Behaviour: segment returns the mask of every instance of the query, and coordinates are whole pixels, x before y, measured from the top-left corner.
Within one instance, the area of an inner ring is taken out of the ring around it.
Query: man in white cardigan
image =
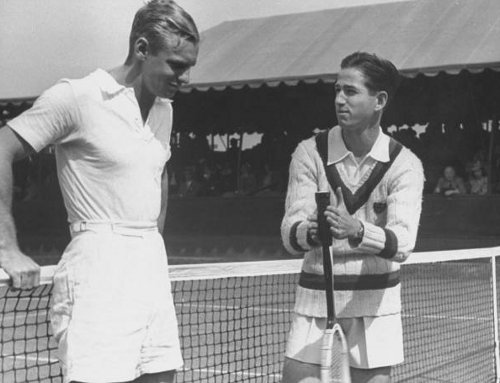
[[[296,297],[295,310],[287,347],[282,383],[320,382],[320,353],[321,337],[326,324],[326,303],[321,248],[317,235],[315,191],[331,191],[332,202],[325,212],[333,240],[332,251],[335,293],[335,312],[347,337],[352,380],[356,382],[381,383],[390,381],[391,367],[404,361],[400,292],[400,263],[406,259],[414,248],[420,216],[424,176],[421,162],[412,152],[382,132],[380,122],[384,110],[394,95],[400,80],[398,71],[392,63],[373,54],[356,52],[343,59],[335,88],[335,104],[338,126],[300,143],[292,156],[285,211],[281,229],[283,243],[291,254],[305,254]]]

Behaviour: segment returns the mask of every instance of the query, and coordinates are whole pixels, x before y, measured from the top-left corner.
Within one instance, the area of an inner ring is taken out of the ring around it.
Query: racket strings
[[[331,375],[331,382],[345,382],[342,380],[343,376],[343,362],[344,356],[342,346],[342,340],[340,335],[337,331],[332,334],[331,347],[331,369],[330,367]]]
[[[323,341],[323,352],[322,373],[322,383],[351,383],[350,379],[349,364],[347,352],[347,345],[344,337],[339,328],[336,328],[326,331]]]

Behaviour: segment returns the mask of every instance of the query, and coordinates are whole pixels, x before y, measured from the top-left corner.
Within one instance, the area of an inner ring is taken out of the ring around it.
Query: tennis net
[[[172,266],[170,272],[179,325],[185,365],[178,373],[177,382],[280,382],[283,357],[294,301],[294,296],[301,260],[204,264]],[[497,325],[496,257],[500,254],[500,247],[414,253],[402,267],[402,286],[405,362],[393,370],[394,382],[495,382],[498,360]],[[0,376],[2,382],[62,382],[58,364],[56,346],[50,335],[48,310],[54,266],[43,268],[43,285],[32,291],[15,291],[8,288],[4,273],[0,278]]]

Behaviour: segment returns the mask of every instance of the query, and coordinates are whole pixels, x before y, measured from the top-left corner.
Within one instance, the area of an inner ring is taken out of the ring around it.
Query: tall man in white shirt
[[[412,152],[382,132],[380,122],[384,110],[396,91],[399,81],[398,71],[392,63],[373,54],[356,52],[343,59],[335,88],[335,108],[339,126],[300,143],[292,156],[285,211],[281,229],[283,244],[293,254],[305,254],[296,296],[295,312],[287,346],[282,383],[319,382],[321,337],[326,324],[326,303],[321,248],[317,235],[315,191],[330,191],[333,199],[325,214],[333,237],[332,251],[335,293],[335,312],[346,334],[353,383],[390,383],[391,366],[403,362],[403,351],[399,273],[400,265],[414,249],[421,209],[421,201],[424,177],[421,162]]]
[[[136,12],[131,31],[128,56],[124,64],[107,71],[100,69],[81,79],[63,80],[44,92],[30,109],[0,129],[0,265],[11,277],[14,288],[30,288],[39,284],[39,266],[19,250],[10,209],[12,197],[12,162],[50,144],[55,144],[58,175],[67,212],[72,239],[65,251],[55,273],[51,310],[52,329],[59,346],[59,354],[65,382],[173,382],[176,369],[182,365],[175,312],[168,277],[168,266],[162,234],[165,215],[168,181],[165,165],[170,156],[170,137],[172,122],[171,99],[182,85],[188,82],[189,69],[197,62],[199,35],[192,17],[172,0],[151,0]]]

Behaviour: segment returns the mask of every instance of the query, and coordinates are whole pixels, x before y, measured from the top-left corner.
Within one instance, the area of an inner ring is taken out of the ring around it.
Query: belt
[[[158,232],[157,224],[152,222],[119,222],[97,221],[77,221],[70,224],[69,226],[71,235],[81,232],[89,231],[102,232],[112,232],[118,234],[127,236],[142,237],[149,232]]]

